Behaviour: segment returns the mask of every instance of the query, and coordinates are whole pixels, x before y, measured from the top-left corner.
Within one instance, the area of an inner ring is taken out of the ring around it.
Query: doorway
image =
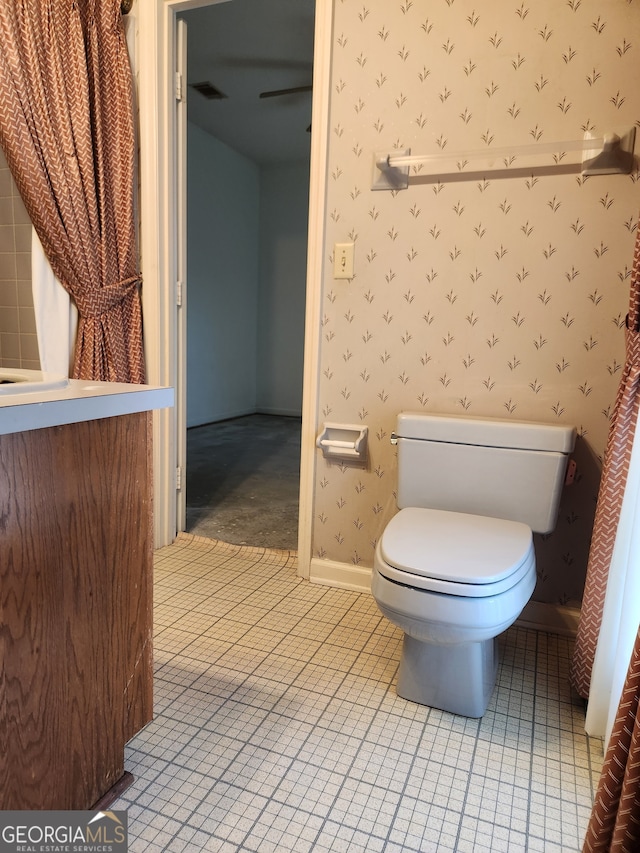
[[[185,530],[239,544],[295,549],[297,545],[302,368],[303,364],[314,11],[314,0],[233,0],[180,13],[187,30],[186,66],[187,131],[186,382],[186,467],[181,480],[186,492]],[[218,438],[230,452],[216,453]],[[264,39],[265,31],[274,32],[274,38]]]
[[[134,5],[137,20],[135,65],[138,75],[140,127],[140,217],[141,261],[145,280],[153,284],[142,289],[148,383],[176,388],[176,408],[156,412],[153,418],[154,544],[157,549],[174,541],[178,529],[178,481],[181,461],[179,411],[185,407],[181,393],[179,313],[176,309],[177,249],[184,238],[179,226],[180,203],[176,178],[182,161],[176,130],[175,91],[178,13],[210,4],[207,0],[147,0]],[[313,87],[313,129],[311,140],[310,194],[307,269],[298,544],[298,576],[308,578],[311,572],[316,470],[316,434],[319,416],[319,358],[321,339],[320,317],[325,269],[326,207],[333,28],[333,0],[316,0],[315,15]]]

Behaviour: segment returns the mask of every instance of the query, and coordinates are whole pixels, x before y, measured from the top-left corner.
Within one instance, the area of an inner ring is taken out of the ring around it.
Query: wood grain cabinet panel
[[[152,717],[152,613],[151,434],[149,413],[139,413],[0,436],[0,809],[88,809],[104,795],[124,774],[124,744]]]

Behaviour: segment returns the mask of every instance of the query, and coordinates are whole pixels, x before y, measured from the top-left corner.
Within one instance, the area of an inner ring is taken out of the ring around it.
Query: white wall
[[[187,348],[187,426],[191,426],[255,412],[256,388],[256,332],[259,260],[259,170],[256,164],[229,148],[190,122],[188,128],[188,191]]]
[[[279,164],[261,168],[190,122],[188,126],[187,393],[187,427],[256,412],[299,416],[301,412],[309,172],[307,163]]]
[[[257,409],[261,412],[300,416],[302,403],[302,381],[308,208],[309,202],[309,163],[284,163],[262,168],[260,182],[260,280],[258,306],[258,330]]]

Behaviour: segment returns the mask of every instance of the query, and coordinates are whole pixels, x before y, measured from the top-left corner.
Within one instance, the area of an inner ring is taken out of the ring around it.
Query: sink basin
[[[21,393],[32,393],[63,388],[69,384],[69,379],[63,375],[44,372],[39,370],[0,368],[0,395],[9,395]]]

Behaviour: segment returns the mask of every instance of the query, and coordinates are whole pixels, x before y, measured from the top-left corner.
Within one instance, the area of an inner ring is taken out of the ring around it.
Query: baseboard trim
[[[517,620],[516,625],[550,633],[571,637],[576,637],[580,613],[580,609],[560,605],[530,600]]]
[[[348,589],[360,592],[370,592],[371,574],[371,568],[334,561],[316,558],[312,558],[310,565],[310,575],[309,579],[311,582],[330,586],[337,588]]]
[[[199,418],[192,422],[187,423],[187,430],[204,426],[209,426],[221,423],[225,421],[247,416],[255,414],[255,408],[243,409],[231,410],[214,414],[211,413],[203,420]]]
[[[247,409],[231,410],[226,412],[208,416],[205,420],[197,419],[195,422],[187,424],[187,429],[189,429],[221,423],[225,421],[258,414],[274,415],[301,419],[301,414],[299,410],[293,410],[276,408],[260,407],[252,407]]]
[[[301,419],[301,411],[298,409],[289,409],[277,407],[271,407],[257,406],[255,413],[258,414],[263,414],[277,416],[296,418]]]
[[[519,626],[533,629],[539,631],[572,637],[576,636],[580,612],[579,608],[534,601],[528,602],[515,624]],[[371,568],[317,558],[311,558],[309,581],[314,583],[361,592],[370,592]]]

